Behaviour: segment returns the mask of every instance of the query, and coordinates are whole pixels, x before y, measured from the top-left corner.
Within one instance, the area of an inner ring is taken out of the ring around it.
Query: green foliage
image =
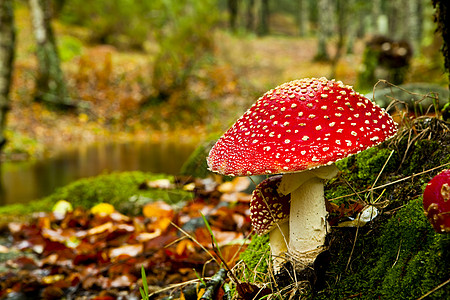
[[[78,39],[74,37],[66,35],[65,35],[58,37],[57,41],[58,43],[58,50],[60,58],[62,62],[68,61],[81,54],[83,46],[82,42]]]
[[[142,266],[141,270],[142,282],[143,286],[141,289],[141,287],[139,288],[140,292],[141,295],[143,300],[149,300],[149,290],[144,267]]]
[[[84,0],[66,0],[60,18],[67,23],[74,24],[87,27],[91,29],[91,37],[94,42],[106,43],[129,48],[141,48],[143,44],[148,38],[149,32],[152,27],[151,20],[151,9],[154,1],[139,1],[127,0],[105,1],[107,0],[91,1],[88,6]]]
[[[183,92],[187,90],[189,80],[198,64],[213,50],[214,30],[212,30],[217,21],[217,5],[215,0],[192,1],[182,0],[163,0],[159,10],[160,16],[157,26],[159,30],[154,32],[155,38],[159,45],[159,52],[156,58],[153,70],[152,86],[157,92],[158,100],[167,100],[178,92]]]
[[[26,158],[31,158],[42,157],[44,153],[44,146],[35,139],[31,138],[16,131],[6,130],[5,133],[8,142],[3,150],[3,154],[8,158],[13,158],[16,156],[23,156]]]

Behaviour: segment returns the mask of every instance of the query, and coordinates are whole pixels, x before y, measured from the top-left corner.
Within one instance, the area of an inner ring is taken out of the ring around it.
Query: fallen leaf
[[[125,245],[120,247],[114,248],[109,251],[109,257],[111,258],[115,258],[119,256],[124,255],[133,257],[138,255],[142,253],[143,251],[143,244],[134,244],[132,245]]]
[[[217,189],[222,193],[241,192],[248,188],[250,184],[250,180],[246,177],[237,177],[232,180],[233,181],[228,181],[219,185]]]
[[[96,214],[104,215],[108,215],[112,214],[115,210],[114,206],[110,205],[112,204],[104,203],[99,203],[90,209],[90,212],[95,215]]]
[[[114,225],[112,222],[108,222],[103,224],[92,228],[87,231],[87,235],[94,235],[105,232],[106,231],[110,231],[113,229]]]
[[[172,218],[174,214],[172,207],[168,204],[162,201],[157,201],[150,203],[146,204],[143,208],[143,215],[148,218],[158,218],[165,217]]]

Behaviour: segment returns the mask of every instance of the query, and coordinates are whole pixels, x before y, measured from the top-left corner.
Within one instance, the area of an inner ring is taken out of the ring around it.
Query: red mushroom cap
[[[376,145],[394,136],[397,131],[396,124],[388,114],[374,103],[342,83],[324,78],[297,80],[283,84],[263,95],[217,142],[211,150],[207,160],[211,171],[233,176],[295,172],[328,164]]]
[[[288,220],[290,211],[290,195],[282,195],[278,193],[278,187],[281,181],[282,175],[270,177],[258,184],[253,192],[250,205],[250,215],[252,226],[258,234],[262,235],[268,232],[274,228],[276,223],[281,224]]]
[[[423,203],[425,214],[432,225],[436,232],[441,233],[450,232],[450,169],[441,172],[430,181],[426,187],[423,196]]]

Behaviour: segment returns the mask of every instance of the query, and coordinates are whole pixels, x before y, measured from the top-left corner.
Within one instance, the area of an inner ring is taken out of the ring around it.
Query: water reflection
[[[159,173],[177,174],[185,160],[195,148],[195,144],[176,141],[167,141],[163,142],[137,142],[122,144],[118,143],[110,144],[99,144],[79,147],[75,149],[68,150],[50,159],[33,162],[11,162],[2,164],[0,180],[0,204],[23,203],[45,196],[51,193],[57,188],[80,178],[92,176],[111,171],[127,171],[138,170]]]

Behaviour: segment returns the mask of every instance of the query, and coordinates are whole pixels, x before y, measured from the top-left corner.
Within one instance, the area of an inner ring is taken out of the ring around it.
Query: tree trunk
[[[407,21],[408,22],[407,27],[407,37],[413,48],[413,53],[415,56],[419,55],[421,51],[422,31],[422,25],[423,13],[422,9],[423,9],[422,5],[421,0],[414,0],[409,2],[409,9]]]
[[[72,105],[68,95],[67,89],[63,74],[60,65],[60,61],[51,24],[51,17],[49,0],[29,0],[30,9],[36,43],[36,52],[38,64],[38,72],[36,80],[36,88],[34,97],[36,101],[42,101],[47,104],[62,108]]]
[[[317,34],[318,40],[318,47],[316,55],[314,60],[321,61],[329,61],[329,56],[327,48],[327,41],[330,34],[330,29],[332,17],[333,7],[331,1],[327,0],[318,0],[318,30]]]
[[[298,0],[298,11],[299,9],[298,16],[298,22],[299,36],[301,37],[305,37],[308,33],[308,15],[309,17],[308,8],[308,1],[304,0]]]
[[[260,17],[259,32],[258,30],[259,35],[267,35],[269,32],[270,15],[269,0],[262,0],[261,3],[261,10]]]
[[[255,21],[254,14],[255,1],[253,0],[248,0],[246,15],[247,16],[246,23],[246,27],[247,31],[252,32],[253,32],[255,27],[254,26]]]
[[[9,97],[13,66],[15,43],[15,29],[14,27],[13,0],[2,0],[0,3],[0,153],[7,140],[4,135],[4,130],[6,126],[6,117],[10,102]]]
[[[342,57],[347,40],[349,27],[348,24],[348,18],[350,13],[349,10],[352,9],[352,0],[335,0],[336,5],[337,21],[337,34],[336,51],[332,61],[331,71],[330,78],[335,78],[336,74],[337,66],[341,57]]]
[[[449,51],[450,41],[450,30],[448,25],[450,22],[450,3],[446,0],[433,0],[433,5],[435,9],[435,22],[437,25],[437,31],[442,35],[443,43],[442,48],[442,52],[444,59],[444,64],[445,70],[449,77],[449,90],[450,88],[450,55]],[[449,100],[443,111],[445,119],[450,119],[450,95]]]
[[[238,0],[228,0],[229,21],[229,25],[232,31],[236,31],[236,24],[238,12]]]
[[[380,34],[379,21],[379,20],[381,13],[381,0],[374,0],[370,3],[372,3],[370,14],[370,32],[375,35]]]

